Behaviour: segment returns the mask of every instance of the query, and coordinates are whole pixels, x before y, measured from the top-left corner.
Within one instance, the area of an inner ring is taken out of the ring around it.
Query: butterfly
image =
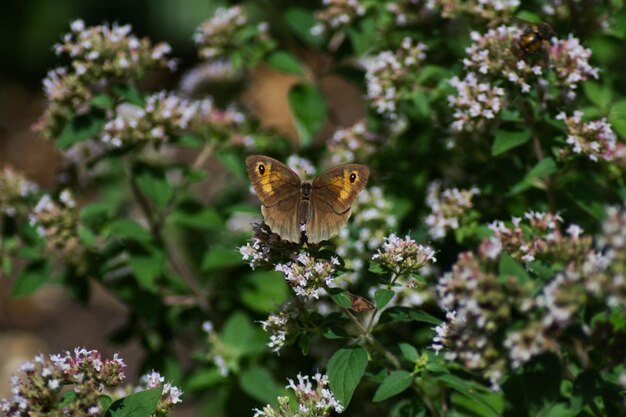
[[[351,212],[351,207],[360,192],[365,186],[369,177],[369,170],[367,166],[359,164],[346,164],[337,166],[324,172],[311,181],[304,181],[290,168],[275,159],[260,155],[247,156],[246,163],[247,171],[253,187],[262,204],[261,209],[266,224],[284,240],[298,243],[305,242],[314,244],[330,238],[338,233],[346,224]]]

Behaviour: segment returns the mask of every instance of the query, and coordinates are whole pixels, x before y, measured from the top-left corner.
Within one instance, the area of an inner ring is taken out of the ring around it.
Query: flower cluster
[[[488,226],[495,234],[490,238],[484,240],[480,247],[480,255],[487,259],[496,259],[502,251],[508,252],[514,258],[528,263],[533,261],[539,256],[550,256],[554,259],[561,259],[566,261],[574,257],[586,254],[591,245],[591,237],[581,236],[583,230],[575,224],[568,225],[566,236],[562,233],[559,224],[564,221],[558,214],[530,211],[525,213],[523,218],[513,218],[511,224],[507,225],[502,221],[494,221]]]
[[[280,263],[275,265],[275,270],[283,273],[287,282],[294,290],[297,295],[306,299],[311,298],[318,299],[322,293],[324,289],[333,283],[337,265],[341,265],[336,257],[331,257],[330,260],[322,259],[317,259],[309,253],[302,251],[296,258],[296,259],[285,264]]]
[[[318,23],[311,28],[311,33],[316,36],[321,35],[328,31],[337,31],[349,25],[355,19],[359,16],[363,16],[366,12],[366,7],[361,0],[322,0],[325,7],[315,12],[315,17]]]
[[[389,200],[385,198],[383,191],[380,187],[370,187],[362,191],[353,205],[351,210],[355,213],[352,222],[354,228],[343,228],[339,233],[337,252],[346,261],[346,267],[359,273],[366,264],[365,261],[370,258],[372,252],[376,250],[383,242],[386,236],[395,226],[398,220],[392,213],[393,206]],[[340,283],[352,282],[357,278],[357,274],[346,273],[340,277]]]
[[[466,48],[467,57],[463,61],[465,68],[471,71],[475,71],[483,75],[501,77],[518,86],[524,94],[530,92],[530,83],[543,74],[542,66],[530,63],[518,53],[518,45],[523,32],[520,28],[513,26],[500,26],[481,35],[477,32],[471,32],[473,44]]]
[[[617,137],[611,126],[605,118],[584,123],[582,119],[583,114],[579,111],[575,111],[572,116],[568,117],[565,113],[560,113],[556,119],[564,121],[567,133],[566,143],[571,147],[571,153],[586,155],[590,160],[596,162],[600,160],[612,161],[615,160],[626,160],[626,145],[617,141]],[[561,155],[567,155],[569,152],[565,149],[561,151]]]
[[[592,54],[591,50],[582,46],[577,38],[570,34],[567,39],[563,39],[553,40],[549,50],[550,62],[555,71],[557,80],[556,84],[564,88],[568,97],[575,98],[575,91],[579,83],[590,78],[598,78],[598,68],[592,66],[589,62]]]
[[[453,18],[465,13],[491,21],[499,21],[508,20],[511,15],[520,4],[519,0],[427,0],[426,7],[430,9],[441,8],[441,13],[443,17],[449,18]]]
[[[454,132],[464,132],[484,131],[495,118],[505,107],[505,89],[494,86],[487,82],[480,82],[474,72],[468,72],[463,80],[455,76],[450,81],[450,85],[457,89],[457,95],[452,95],[448,97],[449,106],[454,109],[453,117],[454,121],[451,126]]]
[[[431,262],[436,263],[435,252],[432,248],[418,244],[407,235],[404,240],[392,233],[386,238],[381,248],[371,258],[399,276],[418,273],[420,269],[426,266]]]
[[[154,370],[140,377],[139,382],[134,391],[137,392],[162,387],[161,397],[153,414],[157,417],[166,417],[173,406],[182,402],[181,396],[183,394],[181,389],[169,383],[165,383],[165,378],[158,372]]]
[[[254,235],[245,245],[240,247],[239,251],[244,261],[248,263],[252,269],[259,267],[272,267],[281,260],[295,258],[298,254],[300,244],[282,240],[278,234],[272,232],[270,228],[265,223],[253,224]]]
[[[43,355],[38,355],[31,361],[23,363],[18,370],[25,375],[21,378],[14,376],[11,381],[13,397],[9,399],[0,400],[0,413],[4,412],[6,417],[23,417],[35,415],[44,415],[54,417],[58,417],[70,415],[77,416],[89,416],[102,414],[100,398],[104,393],[105,387],[113,387],[120,384],[125,378],[124,371],[125,365],[123,361],[117,354],[111,359],[103,359],[98,351],[81,348],[76,348],[73,353],[55,354],[46,359]],[[72,401],[62,401],[66,386],[71,386],[74,397]]]
[[[400,48],[395,51],[384,51],[366,60],[365,65],[366,71],[365,78],[367,86],[367,97],[376,111],[390,119],[396,119],[398,115],[398,105],[401,100],[408,98],[415,92],[415,80],[425,56],[426,45],[422,43],[416,43],[407,36],[402,42]]]
[[[28,203],[32,196],[38,192],[39,188],[36,184],[30,181],[9,166],[4,166],[0,172],[0,215],[6,215],[10,217],[14,217],[18,214],[23,214],[27,211]]]
[[[315,167],[308,159],[300,157],[296,155],[290,155],[287,159],[286,164],[302,178],[310,178],[315,175],[317,171]]]
[[[208,341],[210,346],[210,350],[207,354],[208,359],[214,364],[222,376],[226,376],[230,373],[229,362],[231,356],[222,342],[218,334],[215,330],[212,322],[208,321],[205,321],[202,326],[203,331],[208,334]]]
[[[293,390],[297,403],[297,407],[291,408],[289,402],[289,397],[285,396],[278,397],[277,401],[279,405],[276,409],[268,404],[262,409],[255,409],[254,417],[328,417],[333,411],[339,413],[343,412],[343,406],[334,398],[333,394],[328,387],[329,382],[327,375],[316,373],[312,378],[308,376],[297,375],[297,383],[289,378],[287,388]],[[315,388],[313,385],[312,379],[315,383]]]
[[[567,238],[561,236],[557,224],[560,220],[556,216],[530,212],[527,218],[530,224],[524,231],[544,230],[545,236],[535,242],[540,251],[554,244],[561,248],[551,253],[551,261],[565,265],[548,282],[530,280],[525,283],[514,277],[499,277],[490,271],[487,263],[470,253],[461,254],[453,269],[441,278],[437,287],[440,305],[447,311],[448,321],[437,327],[433,347],[437,351],[447,348],[446,358],[460,361],[470,369],[481,371],[496,387],[507,366],[517,368],[541,353],[570,349],[580,352],[595,349],[594,355],[602,356],[607,367],[618,361],[623,361],[623,353],[616,354],[610,342],[603,346],[593,345],[595,338],[606,337],[606,328],[600,320],[590,324],[584,323],[580,311],[597,309],[607,311],[612,309],[623,310],[626,306],[626,267],[626,208],[608,207],[602,233],[593,249],[590,238],[581,235],[581,228],[570,226]],[[580,334],[586,334],[585,341],[570,339],[572,327]],[[516,231],[508,236],[524,234],[516,221]],[[587,347],[580,343],[591,343]],[[569,254],[559,258],[562,253]]]
[[[478,259],[471,253],[462,253],[450,272],[443,275],[437,287],[440,304],[447,311],[448,322],[438,327],[436,339],[432,347],[438,352],[444,346],[451,348],[446,353],[446,359],[460,361],[469,369],[483,371],[485,377],[489,378],[493,385],[497,386],[505,368],[506,361],[495,335],[511,321],[515,313],[526,311],[532,304],[532,286],[523,286],[514,277],[507,277],[506,281],[499,280],[497,275],[483,271]]]
[[[375,134],[368,130],[365,121],[361,120],[348,128],[337,130],[328,142],[328,152],[331,157],[331,162],[336,165],[344,163],[355,162],[363,162],[368,160],[376,151],[380,142],[379,138]]]
[[[245,9],[238,5],[227,8],[218,7],[213,17],[200,24],[193,38],[199,49],[199,57],[211,61],[230,61],[235,67],[255,65],[261,57],[274,48],[274,42],[268,34],[269,26],[265,21],[255,25],[251,25],[248,20],[248,16]],[[232,62],[233,52],[244,51],[244,56],[240,56],[242,62]]]
[[[198,101],[185,99],[173,93],[163,91],[147,97],[144,108],[132,104],[123,103],[117,107],[115,117],[109,120],[105,125],[100,140],[107,145],[114,147],[119,147],[136,143],[163,143],[184,132],[193,131],[204,134],[208,137],[224,140],[231,139],[237,143],[240,129],[246,119],[243,114],[234,109],[221,110],[216,108],[211,98],[206,98]]]
[[[426,203],[431,210],[431,214],[426,217],[425,222],[428,227],[429,235],[434,239],[440,239],[444,238],[448,230],[454,230],[458,229],[465,218],[466,212],[472,208],[472,198],[481,192],[478,188],[474,187],[468,189],[448,188],[441,191],[441,182],[435,181],[429,185],[427,192]]]
[[[294,310],[294,304],[289,301],[283,305],[278,313],[269,315],[265,321],[261,321],[262,329],[270,334],[270,340],[268,346],[272,352],[278,353],[287,343],[289,334],[294,332],[292,328],[294,325],[293,320],[297,317],[297,313]]]
[[[44,194],[29,215],[29,222],[31,226],[36,228],[37,233],[41,238],[45,240],[46,250],[50,253],[55,254],[64,261],[75,266],[83,266],[86,247],[81,242],[78,233],[79,219],[74,198],[69,190],[64,190],[59,194],[58,199],[54,200],[50,195]]]
[[[395,24],[398,26],[405,26],[413,24],[417,22],[419,18],[419,14],[420,10],[419,6],[420,2],[419,0],[401,0],[388,3],[386,7],[388,11],[394,15],[395,19]]]
[[[83,114],[89,111],[92,97],[112,83],[138,79],[147,70],[155,68],[175,68],[175,62],[168,57],[171,47],[164,42],[153,46],[147,38],[140,39],[132,34],[130,25],[106,25],[87,27],[81,19],[71,23],[71,32],[65,35],[62,42],[54,46],[57,55],[67,55],[71,60],[70,68],[58,68],[50,72],[43,83],[48,105],[38,127],[47,137],[56,137],[60,132],[64,124],[76,114]]]

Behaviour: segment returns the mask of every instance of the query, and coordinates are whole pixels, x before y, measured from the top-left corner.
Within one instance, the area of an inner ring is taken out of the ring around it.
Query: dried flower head
[[[297,383],[289,378],[287,388],[293,390],[296,398],[297,406],[291,408],[289,397],[283,396],[277,398],[279,407],[275,408],[268,404],[262,409],[255,409],[254,417],[328,417],[333,411],[339,413],[343,412],[343,407],[335,398],[333,394],[328,387],[328,377],[317,372],[313,377],[297,375]],[[315,388],[311,380],[311,379],[315,382]]]
[[[367,85],[367,97],[375,110],[389,119],[396,119],[398,115],[398,105],[402,100],[410,98],[414,92],[416,78],[425,56],[426,45],[422,43],[416,43],[407,36],[396,51],[384,51],[370,58],[365,61],[366,72],[365,77]]]
[[[359,16],[365,15],[367,7],[361,0],[323,0],[324,8],[315,12],[315,18],[318,23],[311,28],[311,33],[316,36],[322,35],[327,32],[335,32],[347,26]]]
[[[449,188],[442,190],[440,181],[434,181],[429,186],[427,191],[426,204],[431,208],[431,213],[426,217],[425,222],[428,227],[429,234],[434,239],[442,239],[446,234],[448,230],[455,230],[459,228],[468,210],[472,208],[472,198],[481,192],[478,188],[474,187],[467,189]]]

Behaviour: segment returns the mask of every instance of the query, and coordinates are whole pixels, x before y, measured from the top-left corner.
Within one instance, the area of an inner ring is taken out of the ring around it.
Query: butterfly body
[[[311,181],[302,181],[296,173],[284,164],[272,158],[253,154],[246,159],[246,166],[251,183],[262,204],[261,210],[267,225],[284,240],[301,243],[305,238],[308,243],[316,243],[330,238],[345,226],[350,215],[350,209],[358,194],[364,188],[369,176],[369,170],[365,165],[353,164],[345,164],[329,169]]]

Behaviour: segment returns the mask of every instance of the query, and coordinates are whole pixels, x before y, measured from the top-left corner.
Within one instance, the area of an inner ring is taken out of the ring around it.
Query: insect
[[[537,24],[526,21],[525,20],[517,19],[524,23],[526,27],[519,40],[517,45],[523,55],[532,55],[544,46],[544,42],[548,42],[554,35],[554,31],[550,25],[544,22]]]
[[[365,186],[369,177],[369,170],[367,166],[358,164],[346,164],[337,166],[324,172],[311,181],[304,181],[292,170],[282,163],[270,157],[259,155],[253,155],[246,158],[247,171],[254,189],[262,204],[261,209],[266,224],[284,240],[295,242],[317,243],[328,239],[338,233],[346,224],[351,212],[351,207],[360,192]]]

